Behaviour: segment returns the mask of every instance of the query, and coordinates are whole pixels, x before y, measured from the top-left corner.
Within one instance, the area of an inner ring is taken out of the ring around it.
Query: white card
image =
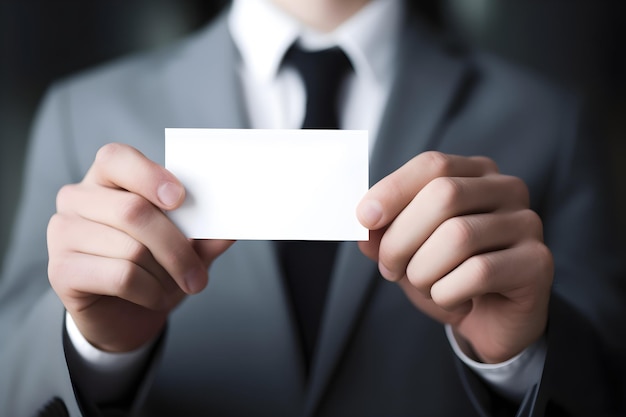
[[[178,129],[165,129],[165,167],[181,181],[186,189],[186,200],[180,208],[168,213],[173,222],[190,238],[205,239],[306,240],[368,240],[369,231],[359,223],[356,216],[356,207],[368,189],[368,131],[346,130]]]

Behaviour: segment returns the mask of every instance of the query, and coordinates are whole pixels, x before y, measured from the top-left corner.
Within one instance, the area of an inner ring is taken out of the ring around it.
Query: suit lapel
[[[370,179],[372,184],[396,169],[418,153],[437,146],[438,132],[454,100],[459,94],[468,66],[461,60],[449,56],[433,43],[429,42],[414,24],[408,24],[401,36],[402,42],[399,48],[398,76],[387,105],[370,167]],[[226,18],[218,18],[217,24],[208,26],[209,33],[202,32],[180,52],[181,58],[165,69],[166,88],[172,100],[172,106],[169,110],[175,117],[177,127],[201,127],[244,128],[249,127],[242,100],[241,89],[236,70],[239,57],[228,31]],[[340,244],[337,262],[333,274],[316,354],[314,359],[304,415],[313,415],[327,387],[378,276],[376,264],[363,256],[354,241]],[[277,306],[276,315],[284,315],[289,309],[282,282],[272,286],[275,290],[263,304]],[[272,242],[257,242],[255,253],[264,252],[277,281],[280,277]],[[287,328],[292,331],[288,344],[296,347],[294,322],[288,320]],[[203,80],[197,83],[179,81],[186,80]]]
[[[174,119],[178,125],[174,127],[248,128],[249,124],[245,112],[237,70],[240,57],[229,32],[226,17],[222,14],[217,19],[215,24],[208,25],[206,29],[200,32],[178,52],[179,58],[172,60],[172,64],[165,70],[165,78],[172,107],[168,109],[170,113],[175,115]]]
[[[304,387],[304,364],[299,347],[298,332],[291,313],[273,242],[263,241],[243,241],[238,243],[217,260],[210,273],[219,276],[237,275],[236,279],[210,283],[212,292],[207,291],[186,302],[190,316],[203,314],[207,305],[214,305],[218,314],[221,308],[225,311],[233,307],[219,304],[233,298],[226,297],[208,302],[202,298],[214,293],[222,294],[238,290],[231,287],[245,288],[255,293],[254,297],[246,298],[248,305],[239,315],[259,310],[264,313],[255,315],[254,319],[240,320],[250,322],[250,328],[265,329],[269,332],[265,336],[274,343],[275,350],[265,349],[265,364],[259,364],[255,369],[265,370],[254,376],[275,383],[279,381],[286,408],[292,410],[300,404]],[[174,127],[245,128],[249,128],[237,69],[240,57],[228,29],[226,15],[222,14],[215,22],[199,33],[178,52],[179,58],[164,70],[164,83],[172,105],[167,111],[174,116]],[[242,378],[250,376],[254,369],[247,368],[242,374]],[[254,300],[259,302],[255,305],[250,305]],[[197,304],[197,312],[192,308]]]
[[[402,37],[403,41],[399,49],[400,64],[398,70],[398,77],[389,99],[382,122],[379,137],[374,150],[371,166],[371,182],[375,183],[398,168],[419,153],[437,148],[441,139],[440,130],[447,120],[453,108],[464,93],[464,87],[471,72],[469,62],[462,58],[453,56],[445,51],[446,46],[438,43],[436,39],[428,39],[431,35],[417,24],[408,25]]]
[[[462,60],[448,56],[441,48],[426,40],[425,36],[414,23],[408,23],[401,37],[402,42],[399,48],[400,61],[397,78],[386,108],[370,167],[370,180],[372,184],[392,172],[414,156],[425,150],[434,148],[437,144],[439,129],[461,89],[468,67]],[[317,353],[314,359],[305,415],[313,415],[343,353],[378,277],[377,265],[362,255],[355,242],[345,242],[341,246],[337,264],[332,277],[332,283],[323,321]]]

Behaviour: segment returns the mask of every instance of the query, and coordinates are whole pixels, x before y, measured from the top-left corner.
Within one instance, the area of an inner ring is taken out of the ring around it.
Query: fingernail
[[[183,193],[183,189],[178,185],[174,183],[170,182],[163,182],[158,188],[157,193],[158,197],[162,204],[168,207],[175,206],[179,202],[181,198]]]
[[[376,200],[368,200],[359,205],[359,215],[360,219],[364,226],[368,227],[372,227],[376,225],[382,217],[383,212],[381,204]]]
[[[206,272],[202,270],[192,270],[185,275],[185,283],[188,289],[188,293],[193,294],[200,292],[204,288],[206,280]]]

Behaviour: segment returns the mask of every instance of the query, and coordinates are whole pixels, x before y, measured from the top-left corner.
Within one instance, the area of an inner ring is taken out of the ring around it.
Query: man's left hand
[[[486,157],[465,157],[430,151],[420,154],[372,187],[359,204],[357,214],[361,223],[370,230],[370,241],[359,243],[362,252],[377,262],[383,278],[398,283],[415,306],[438,321],[451,324],[457,337],[469,356],[486,363],[498,363],[513,357],[538,339],[545,332],[549,299],[554,270],[552,254],[543,242],[543,227],[540,217],[529,208],[529,194],[526,185],[518,178],[500,174],[495,163]]]

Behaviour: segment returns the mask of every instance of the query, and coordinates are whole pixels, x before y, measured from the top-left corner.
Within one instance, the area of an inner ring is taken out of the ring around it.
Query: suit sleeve
[[[68,135],[61,94],[57,91],[51,91],[46,97],[36,121],[27,156],[23,190],[7,254],[4,260],[0,286],[0,332],[3,336],[0,348],[0,414],[8,416],[32,416],[54,397],[61,398],[72,417],[80,414],[65,361],[63,344],[64,307],[51,288],[47,276],[47,258],[46,231],[48,221],[55,210],[56,193],[62,185],[77,181],[72,174],[73,162],[67,145]]]
[[[614,197],[617,191],[610,167],[610,158],[600,130],[594,120],[579,108],[570,113],[573,117],[564,117],[561,141],[556,150],[554,174],[540,213],[544,221],[545,241],[554,253],[555,273],[547,334],[548,346],[546,361],[533,412],[533,416],[552,415],[584,416],[591,415],[623,415],[621,387],[623,375],[622,365],[626,347],[626,326],[622,325],[626,314],[626,268],[624,262],[624,247]]]
[[[554,256],[555,270],[546,336],[547,352],[541,380],[528,391],[521,405],[508,403],[490,391],[471,370],[458,362],[461,378],[480,414],[487,416],[562,416],[623,415],[623,370],[626,336],[623,321],[626,316],[626,276],[623,258],[623,247],[613,199],[615,191],[604,145],[589,119],[579,118],[580,110],[570,102],[564,102],[560,116],[559,142],[554,148],[552,171],[544,193],[533,202],[533,208],[541,215],[544,225],[544,239]]]
[[[71,117],[69,113],[69,88],[53,87],[44,100],[36,119],[26,160],[23,191],[0,279],[0,335],[0,416],[33,416],[54,399],[63,403],[71,416],[79,416],[83,413],[93,413],[88,405],[79,401],[80,389],[72,384],[71,370],[67,366],[64,345],[65,340],[64,307],[50,286],[47,275],[48,262],[46,236],[48,221],[55,211],[56,194],[63,185],[80,181],[84,174],[74,153]]]

